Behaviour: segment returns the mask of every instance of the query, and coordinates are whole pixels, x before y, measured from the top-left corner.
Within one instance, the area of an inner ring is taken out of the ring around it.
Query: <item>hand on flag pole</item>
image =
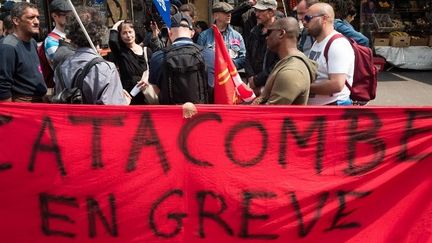
[[[212,26],[214,32],[215,44],[215,74],[214,97],[214,104],[238,104],[240,99],[245,102],[250,102],[255,99],[255,95],[252,89],[249,88],[241,79],[234,64],[229,55],[224,42],[221,34],[216,25]]]

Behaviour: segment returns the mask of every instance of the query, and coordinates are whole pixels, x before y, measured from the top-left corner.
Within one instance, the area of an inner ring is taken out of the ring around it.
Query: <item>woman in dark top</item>
[[[147,61],[150,60],[152,53],[150,48],[146,48],[147,52],[147,60],[145,59],[144,48],[136,43],[136,36],[133,24],[130,20],[124,20],[116,23],[110,31],[109,46],[114,57],[114,60],[119,69],[121,81],[124,89],[130,92],[134,87],[136,85],[140,82],[145,86],[149,83],[143,83],[141,79],[144,71],[146,71],[148,66]],[[146,104],[144,96],[141,91],[131,100],[131,105],[136,104]]]

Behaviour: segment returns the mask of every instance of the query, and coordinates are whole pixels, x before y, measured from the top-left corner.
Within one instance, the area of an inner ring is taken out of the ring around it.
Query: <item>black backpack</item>
[[[64,88],[61,92],[51,97],[51,103],[66,104],[92,104],[91,99],[86,99],[82,90],[84,80],[87,75],[92,67],[97,64],[106,61],[100,57],[96,57],[86,63],[86,65],[75,74],[71,83],[71,87],[69,89],[66,85],[63,79],[61,72],[61,67],[60,69],[61,64],[58,65],[55,71],[59,80]],[[98,96],[100,97],[103,91],[102,89]]]
[[[198,104],[206,104],[210,103],[210,88],[208,84],[208,77],[207,68],[202,53],[203,47],[194,44],[188,45],[172,46],[163,50],[164,54],[163,75],[164,78],[161,87],[159,97],[160,104],[182,104],[186,102],[190,102]]]

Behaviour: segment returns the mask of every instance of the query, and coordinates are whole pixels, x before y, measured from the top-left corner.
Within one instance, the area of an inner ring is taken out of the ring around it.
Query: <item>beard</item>
[[[322,26],[318,25],[316,27],[312,27],[308,28],[307,29],[309,35],[315,38],[319,36],[322,31]]]

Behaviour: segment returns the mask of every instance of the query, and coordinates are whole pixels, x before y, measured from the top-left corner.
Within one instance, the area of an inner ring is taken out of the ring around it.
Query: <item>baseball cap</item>
[[[171,17],[171,28],[180,27],[186,27],[190,29],[191,30],[193,30],[193,22],[191,18],[187,15],[181,12],[178,12]]]
[[[277,8],[277,4],[276,0],[257,0],[257,3],[252,7],[259,10],[265,10],[269,9],[276,10]]]
[[[15,2],[13,1],[7,1],[3,3],[2,8],[5,12],[11,11],[15,4]]]
[[[72,8],[66,0],[53,0],[50,4],[50,12],[60,11],[61,12],[67,12],[72,11]]]
[[[225,2],[218,2],[214,4],[213,4],[212,8],[212,12],[214,13],[219,12],[230,13],[233,9],[233,7],[229,4]]]

